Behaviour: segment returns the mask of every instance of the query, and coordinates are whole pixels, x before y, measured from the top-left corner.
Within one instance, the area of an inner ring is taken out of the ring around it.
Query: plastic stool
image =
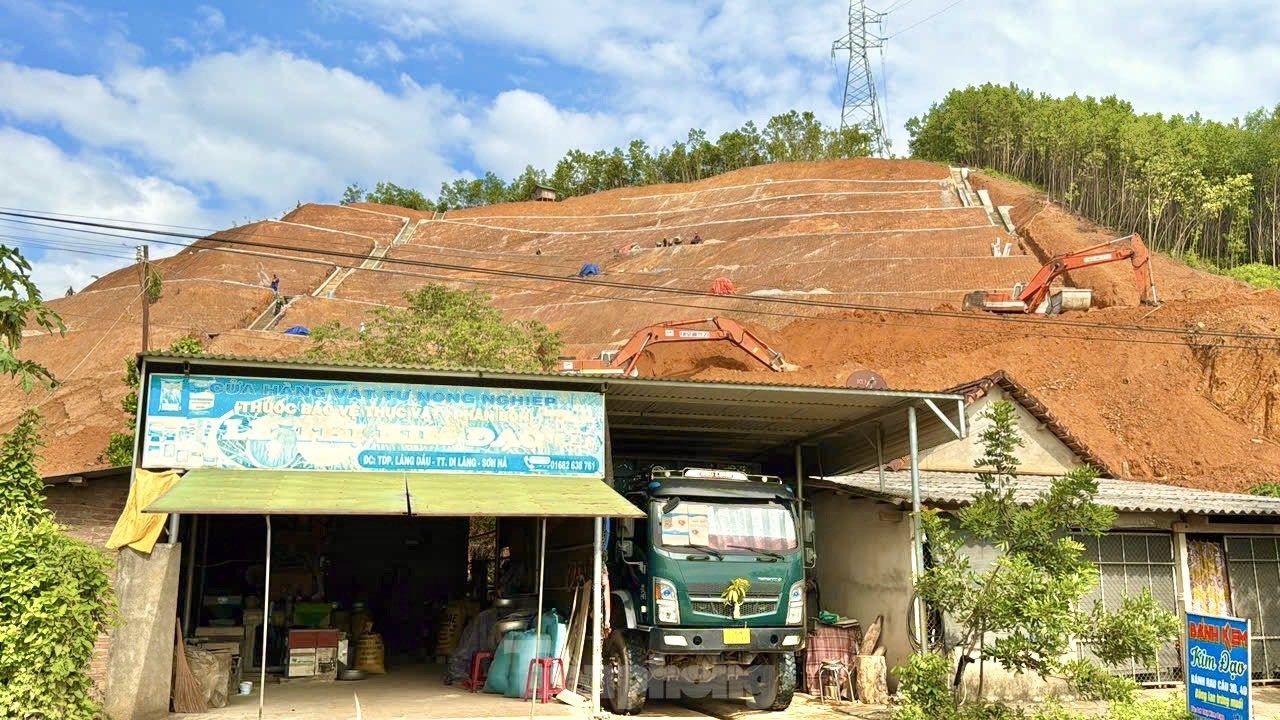
[[[822,661],[820,667],[818,675],[819,697],[820,703],[825,704],[829,702],[834,705],[843,705],[843,693],[847,690],[851,701],[856,699],[849,669],[842,661]]]
[[[469,678],[464,684],[472,693],[479,692],[483,687],[487,679],[489,666],[486,662],[491,663],[494,655],[492,652],[476,652],[472,655],[470,667]]]
[[[541,703],[550,703],[558,693],[564,690],[565,674],[562,660],[557,657],[552,658],[537,658],[530,661],[525,690],[524,699],[536,698],[537,693],[541,692]],[[534,683],[540,680],[535,688]]]

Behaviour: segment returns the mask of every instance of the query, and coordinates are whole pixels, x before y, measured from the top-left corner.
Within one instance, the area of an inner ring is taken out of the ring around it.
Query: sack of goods
[[[357,644],[355,661],[354,665],[355,669],[370,674],[386,674],[384,662],[385,648],[380,634],[369,632],[360,637]]]

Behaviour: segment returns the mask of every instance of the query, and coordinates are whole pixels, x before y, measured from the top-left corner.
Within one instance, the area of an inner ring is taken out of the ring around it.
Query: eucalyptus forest
[[[1095,222],[1122,231],[1138,231],[1154,249],[1261,284],[1272,284],[1280,240],[1280,104],[1270,110],[1260,109],[1227,124],[1198,116],[1137,113],[1131,104],[1115,97],[1053,97],[1010,85],[985,85],[954,90],[922,116],[907,122],[913,157],[995,170],[1047,191],[1053,198]]]

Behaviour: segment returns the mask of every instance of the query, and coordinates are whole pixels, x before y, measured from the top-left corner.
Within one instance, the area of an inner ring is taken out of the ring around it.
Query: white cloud
[[[182,185],[209,189],[231,204],[248,205],[253,214],[272,213],[299,200],[334,198],[353,179],[375,177],[413,186],[432,187],[455,174],[444,156],[465,124],[454,96],[438,86],[422,86],[405,75],[390,92],[350,72],[266,48],[251,48],[238,53],[222,53],[201,57],[176,71],[127,63],[102,76],[76,75],[0,62],[0,111],[25,123],[55,124],[89,148],[125,152],[131,159]]]
[[[205,34],[205,35],[217,33],[225,29],[226,23],[225,17],[221,11],[214,7],[204,5],[200,5],[196,10],[195,30],[200,34]]]
[[[986,82],[1013,83],[1039,92],[1101,96],[1114,95],[1132,102],[1138,112],[1199,113],[1223,121],[1275,102],[1280,90],[1280,5],[1268,0],[1240,0],[1225,6],[1178,0],[1162,3],[1157,11],[1147,2],[1124,0],[1071,3],[1049,0],[1030,3],[1005,0],[981,5],[964,4],[888,42],[889,108],[898,153],[906,153],[906,132],[900,128],[907,118],[924,112],[953,88]],[[918,3],[891,17],[887,30],[890,35],[939,9]],[[1158,42],[1142,42],[1139,38],[1159,38]]]
[[[384,38],[376,43],[367,43],[358,45],[355,52],[355,60],[357,64],[364,66],[370,66],[386,64],[398,64],[404,61],[406,56],[396,43],[389,39]]]
[[[518,174],[529,164],[550,171],[568,149],[577,148],[592,150],[626,142],[626,128],[617,126],[616,119],[605,114],[578,113],[557,108],[542,95],[522,90],[502,92],[484,112],[471,132],[471,150],[480,166],[508,179]]]
[[[6,158],[4,171],[0,173],[0,197],[5,207],[143,222],[215,227],[224,221],[200,209],[200,199],[186,188],[154,176],[135,174],[111,159],[99,155],[71,156],[43,137],[0,126],[0,157]],[[93,275],[99,275],[129,262],[133,243],[104,237],[49,230],[6,220],[0,222],[0,242],[23,247],[26,254],[40,259],[33,264],[33,277],[47,296],[59,295],[68,286],[82,288]],[[172,254],[177,248],[156,245],[152,249],[156,257]],[[104,255],[123,256],[127,259],[100,257]]]
[[[797,0],[789,3],[653,1],[621,4],[605,0],[427,0],[331,0],[335,5],[402,38],[457,37],[487,44],[517,59],[538,56],[585,73],[583,87],[603,86],[603,97],[578,95],[561,112],[603,112],[641,130],[651,144],[668,143],[695,125],[714,135],[749,119],[759,120],[791,108],[813,110],[825,123],[838,123],[845,58],[830,58],[831,42],[846,31],[847,2],[840,0]],[[877,52],[872,55],[874,74],[888,78],[888,114],[897,152],[906,153],[905,119],[920,114],[952,88],[974,83],[1015,81],[1038,92],[1116,95],[1131,100],[1140,111],[1195,112],[1223,121],[1274,101],[1280,93],[1280,3],[1269,0],[1240,0],[1227,5],[1171,0],[1155,11],[1147,0],[995,0],[983,3],[961,3],[887,43],[884,69]],[[949,2],[920,0],[890,14],[885,29],[891,35],[946,8]],[[531,73],[519,74],[523,88],[550,93]]]

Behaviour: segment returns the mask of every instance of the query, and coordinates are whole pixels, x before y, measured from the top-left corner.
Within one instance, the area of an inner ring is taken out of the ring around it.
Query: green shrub
[[[1110,720],[1191,720],[1193,716],[1187,710],[1185,696],[1180,693],[1161,698],[1151,698],[1141,699],[1129,702],[1112,704],[1109,716]]]
[[[1255,485],[1249,488],[1248,492],[1253,495],[1257,496],[1280,497],[1280,482],[1266,482]]]
[[[956,702],[950,690],[949,660],[941,655],[932,654],[912,655],[905,665],[896,667],[893,671],[899,680],[899,694],[902,702],[894,709],[893,720],[959,720]]]
[[[106,555],[64,533],[44,506],[41,480],[36,468],[40,416],[28,410],[0,445],[0,717],[27,720],[54,718],[89,720],[102,716],[86,671],[98,634],[105,630],[115,608],[107,576],[112,564]]]
[[[1256,287],[1274,289],[1280,288],[1280,269],[1274,266],[1256,263],[1235,266],[1222,272],[1226,275],[1245,282]]]

